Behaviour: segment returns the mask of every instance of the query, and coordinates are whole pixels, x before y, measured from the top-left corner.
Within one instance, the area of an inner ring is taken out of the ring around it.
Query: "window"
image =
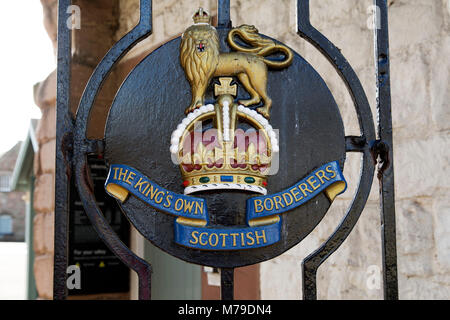
[[[12,217],[8,215],[1,215],[0,218],[0,236],[5,235],[9,235],[13,234],[12,221]]]
[[[9,192],[10,190],[10,175],[0,175],[0,192]]]

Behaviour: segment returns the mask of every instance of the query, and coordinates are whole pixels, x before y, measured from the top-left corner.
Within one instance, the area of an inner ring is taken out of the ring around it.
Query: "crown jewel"
[[[195,14],[194,13],[193,19],[195,24],[202,23],[210,23],[210,17],[208,13],[202,8],[199,8]]]
[[[205,105],[188,114],[182,121],[172,135],[170,151],[180,167],[186,194],[205,190],[224,189],[234,189],[250,191],[266,194],[267,176],[270,172],[273,154],[279,151],[277,136],[273,129],[267,120],[255,111],[241,105],[234,103],[232,95],[236,95],[236,85],[231,85],[232,78],[219,78],[220,85],[215,84],[215,95],[218,96],[217,103]]]

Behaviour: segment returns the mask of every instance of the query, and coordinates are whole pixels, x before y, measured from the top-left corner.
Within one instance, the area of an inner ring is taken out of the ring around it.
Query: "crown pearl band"
[[[178,145],[182,135],[184,131],[189,124],[193,122],[202,115],[209,112],[214,111],[214,105],[208,104],[209,105],[204,105],[190,113],[182,121],[177,127],[177,129],[172,133],[171,140],[171,145],[170,150],[172,154],[176,155],[179,150]],[[246,114],[251,117],[263,126],[269,136],[271,143],[272,151],[276,153],[279,152],[279,148],[277,136],[272,127],[269,123],[265,118],[255,111],[245,107],[242,105],[237,106],[237,110]],[[224,119],[228,119],[228,117],[224,117]]]
[[[188,114],[181,122],[171,136],[171,142],[170,151],[173,159],[178,161],[182,173],[184,190],[185,194],[208,190],[229,189],[249,191],[266,195],[267,176],[269,172],[273,154],[279,151],[277,135],[267,120],[256,111],[241,105],[236,105],[224,98],[215,106],[211,104],[201,106]],[[191,135],[198,130],[196,125],[212,119],[216,129],[220,129],[221,139],[213,138],[198,141]],[[235,131],[239,123],[238,118],[249,124],[253,129],[243,134]],[[195,146],[184,145],[185,139],[194,139]],[[234,137],[238,137],[238,146],[235,146]],[[267,148],[260,148],[263,140]],[[241,145],[245,141],[245,148]],[[244,141],[239,139],[245,137]]]

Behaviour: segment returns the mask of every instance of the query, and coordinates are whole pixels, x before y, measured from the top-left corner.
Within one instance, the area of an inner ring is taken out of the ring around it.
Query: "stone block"
[[[274,259],[261,263],[260,270],[261,300],[297,300],[301,298],[301,293],[302,289],[301,284],[302,279],[301,266],[301,260],[283,255]]]
[[[430,81],[430,95],[431,117],[438,131],[450,130],[450,62],[448,58],[448,52],[450,52],[450,36],[447,35],[441,39],[436,44],[431,47],[430,62],[430,73],[429,77]]]
[[[427,74],[430,72],[428,62],[426,58],[427,52],[418,48],[410,49],[406,49],[402,54],[391,54],[391,61],[392,116],[393,125],[396,139],[405,139],[422,137],[429,135],[431,127],[430,96]]]
[[[48,76],[43,82],[37,83],[34,87],[34,99],[35,103],[39,108],[43,109],[56,106],[56,97],[57,77],[56,70],[51,73]]]
[[[34,209],[38,212],[51,212],[54,210],[55,200],[54,178],[53,174],[44,174],[38,177],[37,176],[34,194]]]
[[[447,277],[446,282],[442,282],[442,280],[435,277],[407,277],[399,274],[399,298],[403,300],[437,300],[442,299],[447,300],[450,295],[450,280],[448,276]]]
[[[45,249],[46,253],[52,253],[53,255],[54,249],[54,213],[52,212],[50,213],[46,213],[45,215],[44,228],[44,239]]]
[[[362,27],[367,27],[367,21],[370,17],[369,7],[373,4],[371,0],[351,0],[347,1],[331,0],[323,0],[321,1],[311,1],[310,6],[311,23],[317,28],[321,30],[324,30],[334,26],[341,26],[348,23],[344,23],[342,22],[355,23]]]
[[[318,299],[325,300],[333,299],[352,300],[369,300],[382,300],[382,278],[380,266],[374,265],[374,269],[364,269],[338,265],[334,265],[322,270],[320,268],[317,276],[318,286]]]
[[[55,172],[56,140],[53,139],[41,145],[39,150],[39,154],[41,166],[42,173],[53,173]]]
[[[40,120],[36,129],[36,137],[40,145],[48,141],[56,138],[56,106],[52,106],[42,110],[42,116]]]
[[[45,214],[43,213],[37,213],[34,218],[33,221],[33,247],[35,254],[44,254],[45,252]]]
[[[231,2],[231,19],[234,27],[244,24],[254,25],[259,31],[259,32],[268,36],[278,38],[288,32],[295,33],[296,31],[296,17],[295,4],[293,1],[285,0],[278,1],[268,0],[260,0],[256,6],[253,1],[241,1]]]
[[[433,255],[431,251],[426,251],[419,254],[413,254],[405,255],[400,253],[398,256],[398,274],[404,275],[407,277],[429,277],[433,275]],[[400,247],[406,243],[403,241],[399,241],[398,246]]]
[[[428,230],[433,232],[436,250],[436,261],[439,268],[436,270],[440,273],[450,273],[450,201],[448,197],[444,193],[444,197],[436,197],[433,202],[434,230]]]
[[[448,149],[450,141],[450,135],[447,133],[437,133],[429,137],[406,140],[394,141],[394,159],[395,181],[395,192],[397,200],[407,198],[427,196],[430,197],[436,194],[440,190],[448,190],[450,187],[450,159]]]
[[[39,297],[43,299],[52,299],[53,295],[53,255],[49,254],[44,255],[35,256],[34,271],[36,282],[36,286],[38,293]]]
[[[423,254],[432,249],[434,245],[433,236],[433,226],[432,203],[429,199],[418,198],[416,199],[397,201],[396,206],[396,222],[398,245],[398,251],[399,257],[403,257],[407,255],[416,254]]]
[[[443,12],[441,3],[438,1],[410,1],[406,2],[402,1],[396,1],[389,7],[389,16],[390,46],[392,55],[402,51],[407,47],[415,47],[420,44],[425,43],[429,43],[430,39],[436,37],[440,34],[443,23]]]
[[[325,28],[324,35],[339,48],[340,48],[342,53],[346,58],[354,70],[357,70],[365,67],[368,65],[373,65],[373,31],[366,28],[362,28],[354,21],[347,21],[349,22],[338,26]],[[369,75],[373,76],[373,73]]]

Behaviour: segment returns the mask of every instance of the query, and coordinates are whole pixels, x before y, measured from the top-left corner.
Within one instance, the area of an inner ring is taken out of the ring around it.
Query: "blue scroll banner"
[[[271,245],[279,241],[281,236],[281,219],[280,214],[291,210],[311,200],[321,192],[325,192],[331,202],[336,196],[344,192],[346,188],[346,183],[337,161],[326,164],[315,170],[295,185],[283,191],[270,195],[254,197],[247,200],[246,215],[247,227],[232,227],[216,228],[209,226],[209,216],[205,199],[174,193],[154,183],[136,169],[125,165],[111,164],[105,186],[107,193],[122,202],[126,201],[130,193],[153,208],[176,217],[174,225],[175,243],[186,247],[204,250],[239,250],[263,247]]]

